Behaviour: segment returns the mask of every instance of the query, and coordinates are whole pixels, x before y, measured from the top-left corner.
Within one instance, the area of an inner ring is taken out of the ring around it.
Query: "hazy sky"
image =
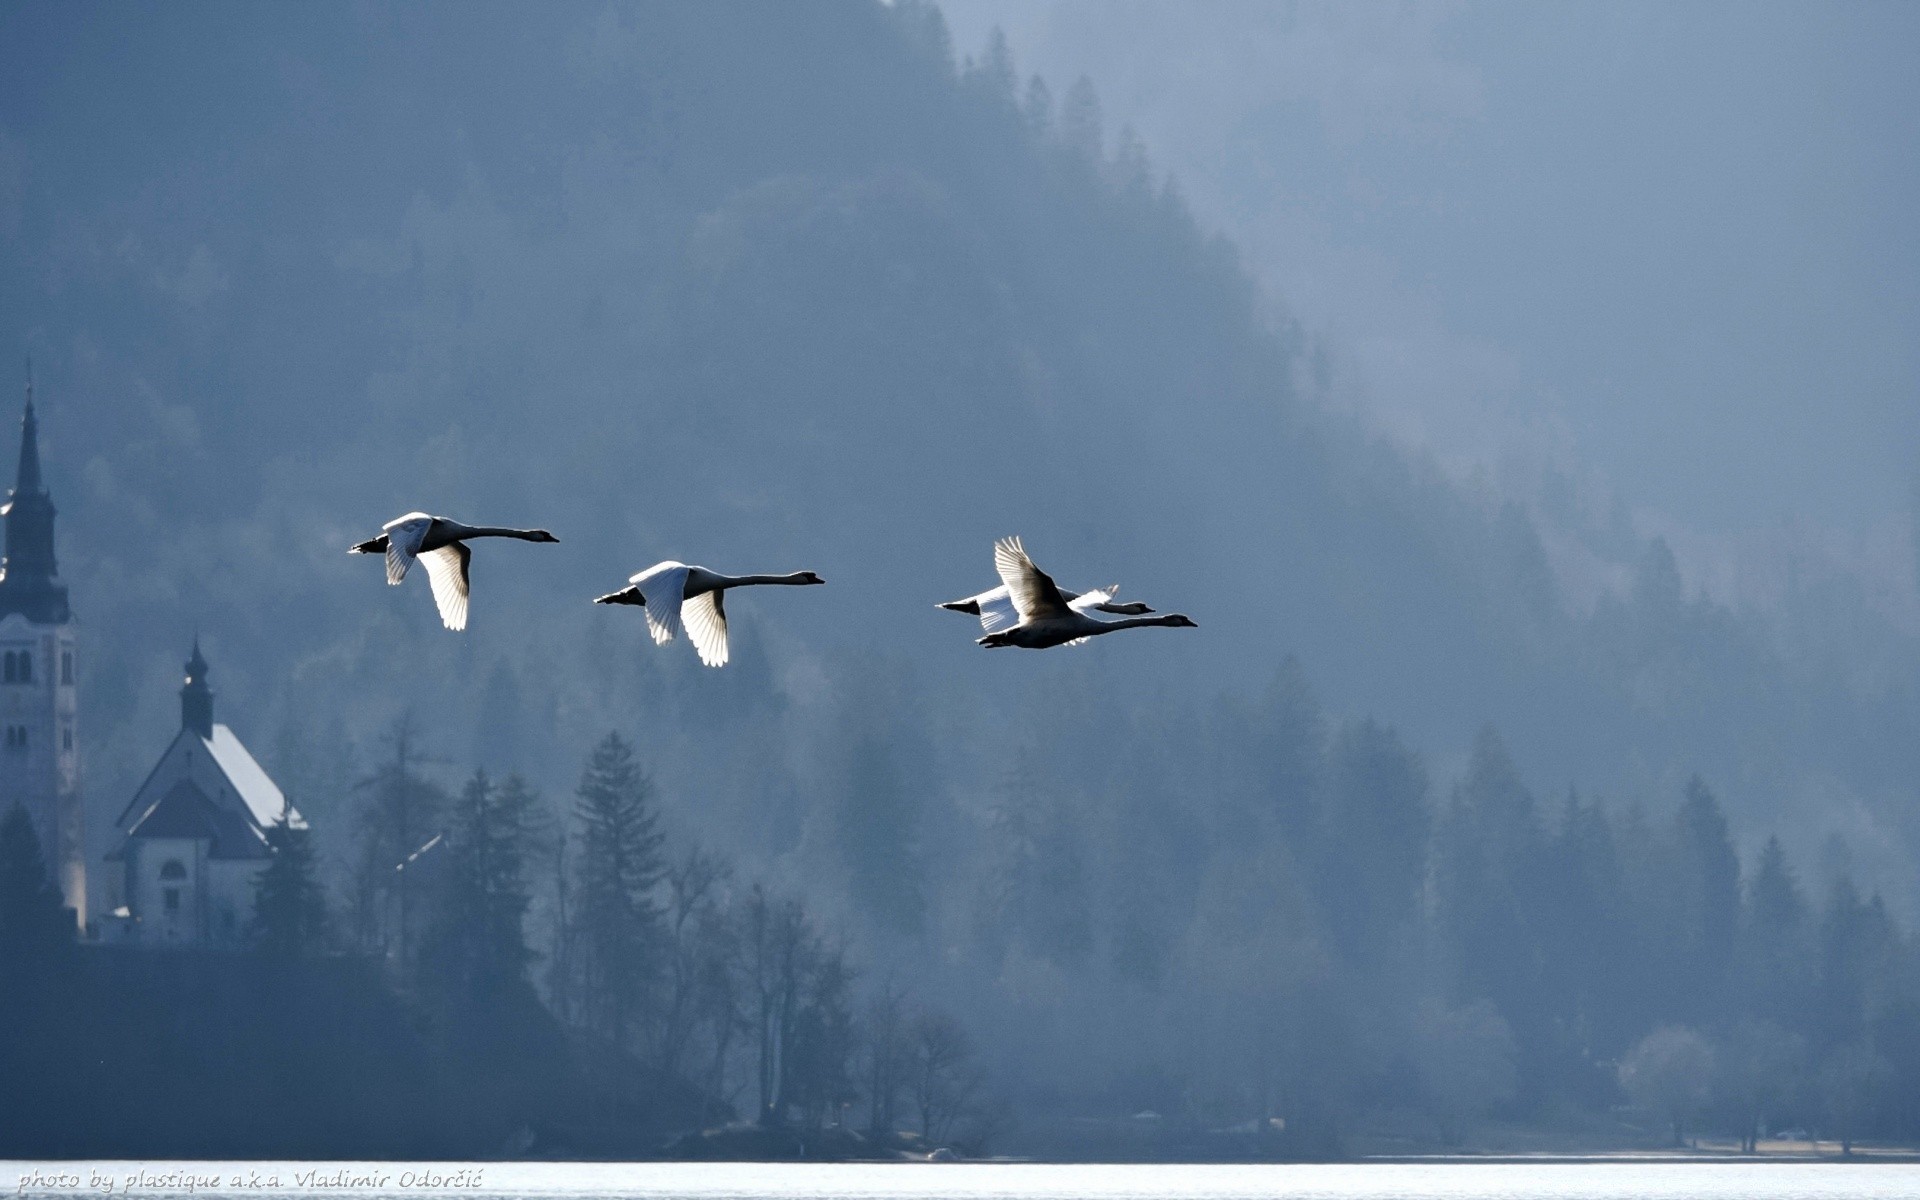
[[[959,53],[978,53],[995,23],[1007,31],[1022,75],[1038,70],[1058,94],[1081,72],[1094,78],[1111,132],[1131,122],[1208,222],[1231,233],[1269,289],[1327,341],[1378,419],[1460,470],[1482,463],[1497,477],[1523,475],[1546,456],[1583,477],[1594,500],[1617,488],[1647,528],[1680,527],[1704,546],[1767,543],[1789,526],[1913,587],[1911,516],[1920,448],[1920,6],[1895,4],[1417,4],[1142,3],[1135,0],[943,0]]]

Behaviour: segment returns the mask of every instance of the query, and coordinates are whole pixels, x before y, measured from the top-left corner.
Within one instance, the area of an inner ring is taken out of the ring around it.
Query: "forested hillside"
[[[172,731],[176,663],[199,630],[221,709],[314,824],[344,942],[391,953],[394,930],[349,917],[377,863],[380,779],[415,770],[453,795],[476,767],[526,781],[551,827],[527,849],[529,977],[568,1020],[555,980],[582,762],[611,730],[634,745],[668,841],[730,862],[733,906],[758,881],[843,939],[863,996],[884,983],[946,999],[1014,1105],[1029,1113],[1184,1108],[1224,1123],[1310,1109],[1325,1129],[1416,1092],[1422,1047],[1508,1064],[1472,1095],[1421,1101],[1444,1116],[1614,1102],[1620,1058],[1665,1024],[1717,1037],[1762,1017],[1803,1040],[1793,1085],[1811,1110],[1821,1057],[1850,1047],[1912,1080],[1912,869],[1920,848],[1920,650],[1837,584],[1810,625],[1725,608],[1690,588],[1666,544],[1616,524],[1579,527],[1624,582],[1589,609],[1562,594],[1531,512],[1445,478],[1324,405],[1315,348],[1202,229],[1085,82],[1023,79],[1002,48],[953,48],[931,6],[830,5],[217,7],[85,11],[17,5],[0,18],[0,328],[33,354],[62,559],[84,635],[82,735],[96,844]],[[973,623],[932,606],[992,584],[991,540],[1015,532],[1066,586],[1105,585],[1200,623],[1041,654],[980,651]],[[818,570],[829,586],[733,602],[734,663],[706,671],[684,643],[655,649],[636,612],[587,603],[663,557],[734,571]],[[416,506],[474,522],[545,526],[562,544],[480,548],[469,633],[443,632],[421,583],[395,589],[345,547]],[[1734,1002],[1762,895],[1792,895],[1791,968],[1858,1001],[1842,1018],[1802,994],[1765,1010]],[[395,765],[402,718],[416,759]],[[1568,949],[1608,944],[1608,966]]]

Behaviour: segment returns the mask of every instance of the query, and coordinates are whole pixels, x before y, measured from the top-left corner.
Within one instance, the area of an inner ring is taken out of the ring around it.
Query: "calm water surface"
[[[0,1164],[0,1189],[13,1196],[106,1195],[228,1197],[279,1195],[350,1197],[394,1196],[686,1198],[692,1200],[1125,1200],[1136,1197],[1229,1200],[1284,1197],[1305,1200],[1642,1200],[1920,1200],[1920,1164],[1756,1163],[1628,1161],[1607,1163],[1260,1165],[849,1164],[432,1164],[156,1163],[104,1162]]]

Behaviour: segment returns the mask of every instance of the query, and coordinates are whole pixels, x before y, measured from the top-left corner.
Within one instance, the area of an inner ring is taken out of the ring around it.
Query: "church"
[[[272,856],[265,831],[284,815],[292,827],[305,828],[304,821],[230,728],[215,722],[207,665],[196,638],[180,694],[181,728],[116,822],[117,845],[106,859],[122,869],[109,879],[111,912],[101,931],[107,939],[163,947],[235,947],[247,942],[256,880]]]
[[[0,730],[0,804],[23,806],[32,822],[47,863],[66,904],[82,929],[87,925],[87,860],[77,738],[73,623],[67,588],[59,580],[54,549],[54,507],[42,476],[32,384],[29,377],[15,485],[0,515],[5,521],[5,558],[0,564]]]
[[[105,878],[94,881],[107,912],[89,917],[86,825],[76,720],[75,626],[67,588],[58,577],[54,540],[55,509],[42,475],[32,381],[29,377],[15,485],[0,515],[5,524],[5,558],[0,563],[0,805],[22,804],[32,822],[50,870],[79,928],[104,941],[161,947],[238,946],[248,938],[255,881],[272,857],[265,831],[284,815],[296,829],[305,823],[229,726],[216,723],[207,664],[196,638],[180,695],[180,729],[116,822]]]

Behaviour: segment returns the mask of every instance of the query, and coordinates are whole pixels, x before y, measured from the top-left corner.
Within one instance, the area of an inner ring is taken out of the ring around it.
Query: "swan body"
[[[737,587],[761,585],[817,585],[825,582],[816,572],[804,571],[783,575],[730,576],[702,567],[668,560],[630,576],[629,587],[595,598],[594,603],[635,605],[644,609],[649,632],[658,646],[674,640],[683,624],[702,662],[711,667],[725,666],[729,658],[727,625],[723,601],[725,591]]]
[[[984,632],[991,633],[1016,624],[1020,618],[1005,584],[961,600],[937,604],[939,608],[970,614],[979,618]],[[1061,594],[1071,607],[1084,613],[1095,611],[1124,616],[1137,616],[1155,612],[1151,607],[1139,601],[1119,602],[1113,599],[1119,588],[1115,585],[1079,593],[1063,590]]]
[[[425,566],[440,616],[448,630],[461,631],[467,626],[470,552],[467,540],[484,537],[505,537],[528,541],[552,543],[559,540],[548,531],[467,525],[421,512],[411,512],[383,525],[383,534],[350,547],[350,553],[379,553],[385,555],[387,583],[398,586],[416,559]]]
[[[1153,626],[1191,628],[1198,625],[1183,614],[1174,613],[1106,621],[1091,617],[1085,609],[1069,602],[1053,580],[1034,564],[1017,536],[995,543],[995,565],[1018,619],[1013,625],[986,634],[977,644],[990,648],[1014,647],[1040,649],[1083,642],[1088,638],[1124,629]]]

